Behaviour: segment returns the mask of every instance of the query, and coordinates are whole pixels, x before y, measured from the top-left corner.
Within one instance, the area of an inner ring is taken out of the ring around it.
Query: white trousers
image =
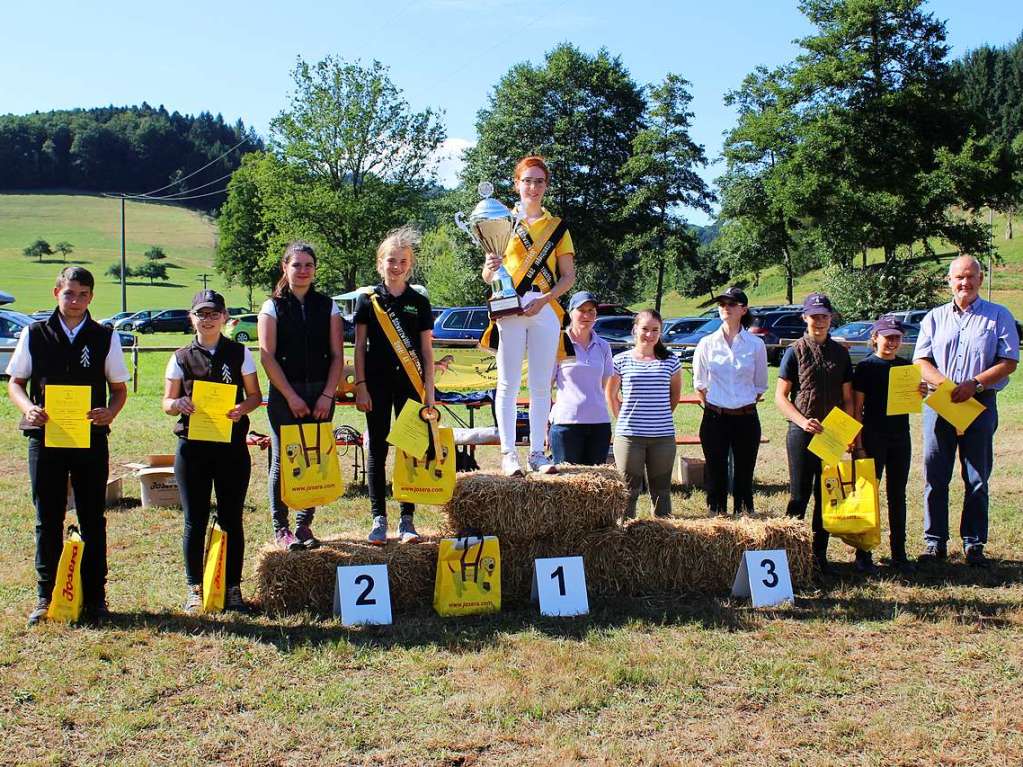
[[[520,386],[523,360],[528,360],[528,373],[530,441],[530,452],[543,452],[545,443],[547,424],[551,406],[551,389],[561,327],[553,308],[548,304],[537,315],[529,317],[522,315],[504,317],[497,320],[500,340],[496,355],[498,379],[496,391],[496,415],[502,453],[515,451],[516,402]],[[528,302],[529,293],[522,303]]]

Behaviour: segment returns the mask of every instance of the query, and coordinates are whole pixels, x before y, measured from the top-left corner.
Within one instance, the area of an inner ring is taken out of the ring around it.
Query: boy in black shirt
[[[93,297],[94,277],[84,268],[71,266],[60,271],[53,293],[58,305],[48,320],[33,323],[22,333],[6,371],[10,377],[8,392],[12,401],[24,415],[21,426],[28,440],[28,465],[33,500],[36,510],[36,566],[38,582],[38,602],[27,620],[32,626],[47,616],[62,547],[69,475],[81,534],[85,546],[81,566],[84,618],[97,621],[109,617],[105,595],[105,582],[107,573],[105,504],[108,469],[108,427],[126,403],[128,374],[118,335],[92,320],[87,309]],[[45,446],[45,425],[49,418],[45,408],[45,392],[47,384],[88,386],[91,390],[91,407],[86,416],[91,422],[90,444],[86,449]]]

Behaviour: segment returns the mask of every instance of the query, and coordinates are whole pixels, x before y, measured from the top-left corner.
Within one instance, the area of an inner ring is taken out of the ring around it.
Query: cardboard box
[[[704,485],[704,477],[705,461],[701,458],[693,458],[682,456],[678,456],[677,461],[677,479],[680,484],[702,488]]]
[[[114,477],[107,480],[105,504],[107,508],[119,503],[123,495],[123,486],[122,477]],[[69,477],[68,486],[68,492],[67,509],[70,511],[76,509],[72,485]]]
[[[141,504],[143,508],[156,507],[180,508],[180,494],[173,467],[174,459],[174,454],[147,455],[142,462],[125,464],[127,468],[131,469],[140,482]]]

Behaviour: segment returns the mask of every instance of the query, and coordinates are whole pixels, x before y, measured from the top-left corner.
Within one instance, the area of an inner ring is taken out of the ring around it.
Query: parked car
[[[229,307],[227,310],[228,316],[232,317],[239,316],[250,313],[250,310],[242,307]]]
[[[39,321],[48,319],[53,313],[53,307],[48,309],[38,310],[27,315],[24,315],[30,317],[32,321]]]
[[[224,330],[224,335],[228,338],[243,344],[244,343],[258,339],[257,326],[257,314],[249,313],[233,317],[227,321]]]
[[[671,343],[677,345],[673,350],[682,362],[691,362],[694,356],[696,344],[704,337],[718,330],[723,321],[719,318],[704,319],[703,323],[688,333],[680,334],[672,338]]]
[[[190,333],[194,330],[189,318],[189,309],[171,309],[155,313],[152,317],[138,321],[132,321],[130,329],[134,332],[139,333],[168,332],[177,332]]]
[[[122,348],[129,348],[135,346],[137,342],[136,336],[130,332],[117,331],[117,332]]]
[[[692,317],[672,318],[665,320],[662,329],[662,342],[666,344],[674,343],[677,338],[689,334],[708,321],[708,317],[700,316],[696,317]]]
[[[150,318],[154,315],[163,310],[142,310],[133,313],[126,317],[116,320],[113,324],[114,330],[130,330],[136,322],[141,322]]]
[[[114,328],[115,324],[118,320],[124,319],[132,316],[136,312],[126,311],[117,313],[109,317],[98,320],[99,324],[105,327]]]
[[[488,311],[485,306],[473,306],[471,307],[454,307],[445,309],[435,320],[433,334],[433,338],[438,341],[463,340],[472,340],[479,341],[489,322]]]
[[[889,315],[896,317],[905,324],[918,326],[929,311],[929,309],[913,309],[911,310],[904,310],[886,313]]]
[[[858,341],[869,340],[871,328],[874,322],[864,321],[858,321],[846,324],[831,331],[831,336],[836,340]]]
[[[778,364],[782,356],[784,349],[776,346],[772,348],[770,344],[779,344],[786,340],[791,341],[802,337],[806,331],[806,324],[802,316],[802,306],[791,308],[765,310],[759,307],[752,311],[753,320],[749,329],[752,334],[759,335],[768,347],[768,361],[772,364]],[[836,327],[841,324],[840,315],[834,314],[831,326]]]
[[[11,310],[0,310],[0,375],[4,374],[21,332],[35,321],[31,316]]]
[[[632,337],[633,315],[598,316],[593,325],[592,332],[612,344],[630,343]]]
[[[834,337],[834,339],[848,348],[852,364],[855,365],[873,353],[873,348],[869,341],[869,332],[865,339],[855,340],[842,337]],[[903,341],[897,353],[898,357],[911,361],[919,332],[919,326],[907,325]]]

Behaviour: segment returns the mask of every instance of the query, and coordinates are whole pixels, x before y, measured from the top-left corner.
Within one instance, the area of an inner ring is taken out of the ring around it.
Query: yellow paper
[[[842,410],[835,406],[821,423],[824,429],[823,433],[817,434],[812,438],[808,446],[809,450],[820,457],[825,465],[829,466],[838,465],[842,460],[850,444],[862,428],[861,424]]]
[[[960,403],[952,403],[951,395],[956,386],[946,379],[923,401],[929,406],[935,410],[939,415],[954,426],[959,434],[963,434],[970,425],[986,408],[983,404],[972,398]]]
[[[44,408],[48,418],[44,428],[44,443],[46,447],[69,448],[89,448],[91,443],[91,423],[86,416],[91,407],[91,387],[79,385],[46,385],[45,390],[45,404]]]
[[[920,369],[915,365],[906,365],[890,368],[889,373],[886,414],[890,416],[914,413],[920,413],[922,409],[923,396],[920,392],[919,387],[921,380]]]
[[[418,416],[423,404],[410,398],[406,402],[387,437],[389,443],[400,448],[410,456],[420,460],[425,456],[429,446],[429,425]]]
[[[230,443],[233,423],[226,414],[236,405],[237,387],[232,384],[215,383],[206,381],[194,381],[191,399],[195,407],[195,412],[189,417],[188,432],[188,440]]]

